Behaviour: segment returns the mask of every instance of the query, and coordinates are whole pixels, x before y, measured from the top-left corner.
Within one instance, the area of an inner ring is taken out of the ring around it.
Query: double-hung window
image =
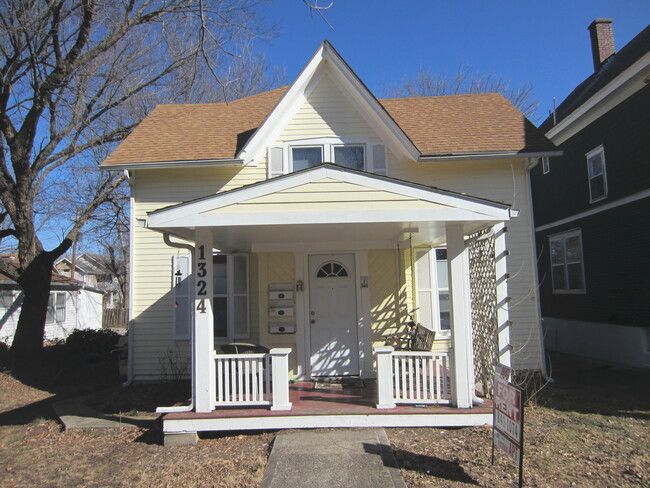
[[[227,342],[232,339],[249,337],[249,305],[248,254],[218,254],[213,257],[213,293],[214,331],[215,339],[219,342]]]
[[[330,163],[357,170],[372,172],[383,175],[387,174],[387,152],[385,144],[373,144],[368,141],[344,141],[338,138],[330,137],[311,139],[287,141],[281,146],[269,146],[267,160],[269,178],[292,172],[314,167],[323,163]]]
[[[604,147],[601,145],[586,154],[588,173],[590,196],[590,203],[592,203],[606,198],[608,193],[605,160]]]
[[[365,144],[338,144],[323,142],[322,144],[306,145],[290,145],[291,159],[291,167],[292,171],[296,171],[312,167],[325,162],[329,162],[361,171],[365,170]]]
[[[416,249],[415,258],[416,292],[417,290],[416,304],[419,309],[417,316],[419,322],[427,328],[445,333],[449,333],[451,326],[450,321],[447,253],[445,247],[435,249]]]
[[[61,323],[65,321],[66,303],[66,292],[54,292],[49,295],[46,318],[46,323]]]
[[[554,293],[585,293],[584,271],[581,232],[580,228],[571,231],[549,237],[552,288]]]
[[[213,295],[212,306],[214,318],[213,324],[215,340],[220,343],[229,342],[235,339],[245,338],[249,337],[249,262],[247,254],[214,254],[213,259]],[[173,258],[174,321],[174,340],[189,339],[193,309],[190,305],[193,299],[191,292],[191,259],[189,255],[180,255]]]

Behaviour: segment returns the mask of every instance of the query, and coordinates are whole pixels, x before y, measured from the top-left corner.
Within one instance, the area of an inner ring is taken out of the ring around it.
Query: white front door
[[[309,255],[309,303],[311,362],[311,376],[338,376],[359,374],[359,345],[357,331],[357,311],[355,261],[355,254],[334,254],[330,255]]]

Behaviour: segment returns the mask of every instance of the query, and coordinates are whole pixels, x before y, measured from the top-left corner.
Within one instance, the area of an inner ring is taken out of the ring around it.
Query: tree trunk
[[[54,257],[49,252],[42,252],[33,260],[21,275],[18,281],[23,291],[23,301],[16,330],[10,351],[13,358],[18,359],[27,359],[40,353],[43,347],[43,342],[48,303],[50,292]]]

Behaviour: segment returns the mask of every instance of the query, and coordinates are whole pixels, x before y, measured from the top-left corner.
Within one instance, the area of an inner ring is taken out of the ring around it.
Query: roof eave
[[[533,151],[529,152],[515,151],[476,152],[466,153],[425,154],[421,155],[418,159],[418,162],[449,161],[466,160],[501,159],[512,159],[538,157],[554,157],[562,155],[562,151],[556,150],[548,150],[546,151]]]
[[[214,166],[235,167],[244,166],[244,160],[236,158],[234,159],[215,159],[195,160],[173,161],[158,161],[148,162],[126,163],[120,163],[100,165],[100,170],[118,170],[151,169],[169,168],[172,167],[191,167]]]
[[[550,129],[544,134],[556,144],[560,144],[571,136],[585,123],[589,123],[592,117],[599,117],[600,113],[609,110],[611,104],[618,104],[650,83],[650,52],[648,52],[587,100]]]

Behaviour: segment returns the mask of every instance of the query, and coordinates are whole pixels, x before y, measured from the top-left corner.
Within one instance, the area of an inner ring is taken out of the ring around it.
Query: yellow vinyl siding
[[[135,322],[131,332],[134,342],[134,371],[136,381],[160,379],[161,362],[167,362],[167,354],[180,354],[183,360],[189,360],[189,341],[173,341],[173,313],[174,307],[171,280],[172,256],[189,253],[185,250],[172,248],[164,244],[161,233],[136,225],[133,229],[134,235],[132,291],[133,295],[132,316]],[[187,168],[139,170],[135,172],[134,211],[136,219],[145,220],[148,212],[189,200],[224,191],[258,181],[266,177],[265,166],[239,168],[223,167]],[[250,259],[250,303],[251,333],[257,329],[255,321],[259,317],[257,288],[253,279],[256,275],[256,261]]]
[[[509,204],[515,209],[520,210],[520,215],[507,223],[508,231],[506,235],[507,247],[510,252],[507,261],[509,274],[508,287],[509,294],[512,299],[510,303],[510,317],[513,324],[510,333],[511,343],[514,347],[512,359],[514,367],[520,369],[539,369],[541,365],[539,354],[540,347],[538,298],[534,271],[535,259],[532,253],[533,247],[530,215],[529,192],[524,160],[489,160],[392,164],[389,176],[421,183]]]
[[[312,138],[333,137],[344,138],[348,140],[373,140],[379,142],[376,133],[354,107],[329,76],[325,75],[320,81],[318,85],[311,93],[281,133],[277,142],[282,142]]]
[[[386,191],[376,190],[358,185],[326,179],[316,182],[300,185],[286,190],[241,202],[204,213],[209,214],[252,212],[283,212],[287,211],[314,212],[349,210],[382,209],[390,210],[401,209],[405,210],[418,209],[442,208],[444,206]]]
[[[270,348],[279,347],[287,347],[292,349],[289,358],[289,376],[295,376],[297,369],[297,355],[296,334],[269,334],[269,321],[276,322],[296,323],[295,306],[293,316],[277,317],[269,317],[269,284],[290,284],[292,289],[295,290],[295,258],[293,253],[260,253],[255,256],[259,264],[258,271],[259,322],[258,337],[258,342]]]

